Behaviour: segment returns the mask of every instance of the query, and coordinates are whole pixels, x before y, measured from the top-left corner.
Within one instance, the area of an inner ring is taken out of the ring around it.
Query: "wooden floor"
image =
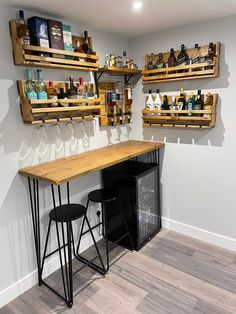
[[[113,250],[114,262],[109,273],[105,278],[99,275],[89,268],[85,268],[75,279],[74,290],[75,290],[74,305],[69,311],[62,302],[44,286],[40,287],[36,286],[25,293],[0,310],[0,314],[22,314],[71,313],[84,314],[107,313],[127,314],[131,313],[156,314],[177,314],[181,313],[210,314],[236,313],[236,253],[213,246],[170,231],[163,230],[139,252],[128,252],[120,248]],[[59,287],[60,274],[58,271],[47,279]]]

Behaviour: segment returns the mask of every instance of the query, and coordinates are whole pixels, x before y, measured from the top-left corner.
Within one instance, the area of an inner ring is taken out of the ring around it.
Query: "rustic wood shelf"
[[[79,121],[83,119],[89,119],[99,117],[100,125],[104,127],[106,120],[106,114],[105,107],[102,103],[101,98],[73,99],[66,99],[58,100],[60,99],[52,100],[54,99],[42,100],[28,100],[25,95],[24,89],[24,85],[25,81],[18,81],[18,86],[21,103],[21,113],[24,123],[29,124],[50,123],[54,123],[59,121],[64,122],[74,120]],[[58,107],[52,107],[59,103],[68,104],[68,106]],[[74,106],[70,106],[71,103]]]
[[[143,84],[157,83],[161,83],[175,81],[185,80],[206,78],[215,77],[219,77],[219,71],[220,49],[220,43],[216,41],[215,45],[215,49],[216,55],[212,63],[202,62],[204,63],[193,64],[181,66],[161,68],[161,69],[148,70],[145,66],[142,72],[142,78]],[[208,45],[199,47],[199,51],[200,57],[206,56],[208,52]],[[194,54],[195,48],[191,48],[186,50],[189,56],[190,60]],[[165,52],[167,53],[163,53],[163,59],[166,64],[169,56],[169,52]],[[145,58],[145,63],[148,64],[151,56],[147,54]],[[179,53],[179,51],[176,51],[175,54],[176,58]],[[158,59],[158,55],[153,55],[156,60]],[[185,72],[178,72],[183,71]]]
[[[216,120],[216,109],[218,94],[212,94],[213,98],[212,109],[202,110],[142,110],[143,127],[167,127],[188,128],[197,128],[201,129],[210,128],[214,128]],[[170,103],[172,96],[168,96],[169,103]],[[207,95],[203,95],[205,101]],[[163,100],[163,96],[161,96],[162,102]],[[189,96],[187,94],[187,99]]]
[[[99,57],[97,53],[91,55],[89,54],[79,53],[61,50],[30,45],[24,45],[22,39],[18,38],[17,31],[17,24],[16,20],[10,20],[10,29],[12,42],[12,46],[14,61],[15,65],[21,65],[35,67],[46,68],[65,69],[85,71],[98,71],[99,65],[98,63]],[[88,62],[84,61],[85,62],[75,60],[67,59],[63,58],[66,56],[81,58],[85,58],[91,61]],[[50,55],[55,54],[59,55],[62,57],[39,56],[34,53],[46,53]]]

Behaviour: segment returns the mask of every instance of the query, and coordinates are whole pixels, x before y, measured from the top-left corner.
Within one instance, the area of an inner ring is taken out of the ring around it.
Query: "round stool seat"
[[[53,221],[62,222],[68,222],[76,220],[82,217],[86,214],[86,207],[80,204],[65,204],[60,207],[61,206],[59,206],[54,209],[50,211],[49,216]]]
[[[118,198],[118,194],[115,190],[105,189],[98,189],[93,191],[88,194],[88,199],[91,201],[100,203],[109,201],[113,201],[117,199]]]

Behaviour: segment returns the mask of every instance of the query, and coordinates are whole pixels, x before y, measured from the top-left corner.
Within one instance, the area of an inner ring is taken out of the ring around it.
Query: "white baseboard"
[[[38,283],[38,274],[37,270],[34,270],[34,271],[18,281],[13,284],[0,292],[0,308],[12,301],[14,299],[22,294],[26,291],[30,289]],[[44,273],[44,277],[46,277],[53,273],[55,271],[60,267],[59,259],[57,258],[52,258],[50,262],[46,263],[45,262]]]
[[[162,217],[162,227],[185,235],[205,242],[218,246],[225,249],[231,250],[235,252],[236,252],[236,239],[231,238],[224,236],[198,228],[182,223],[173,220],[168,218]]]

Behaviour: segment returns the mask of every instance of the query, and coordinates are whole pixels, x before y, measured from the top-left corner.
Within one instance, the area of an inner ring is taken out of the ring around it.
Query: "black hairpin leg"
[[[33,227],[34,238],[36,255],[38,272],[38,285],[42,285],[41,272],[41,250],[40,231],[40,226],[39,205],[39,195],[38,180],[34,179],[33,178],[33,183],[32,185],[31,180],[32,179],[28,178],[28,182],[30,198],[30,203],[32,219]]]

